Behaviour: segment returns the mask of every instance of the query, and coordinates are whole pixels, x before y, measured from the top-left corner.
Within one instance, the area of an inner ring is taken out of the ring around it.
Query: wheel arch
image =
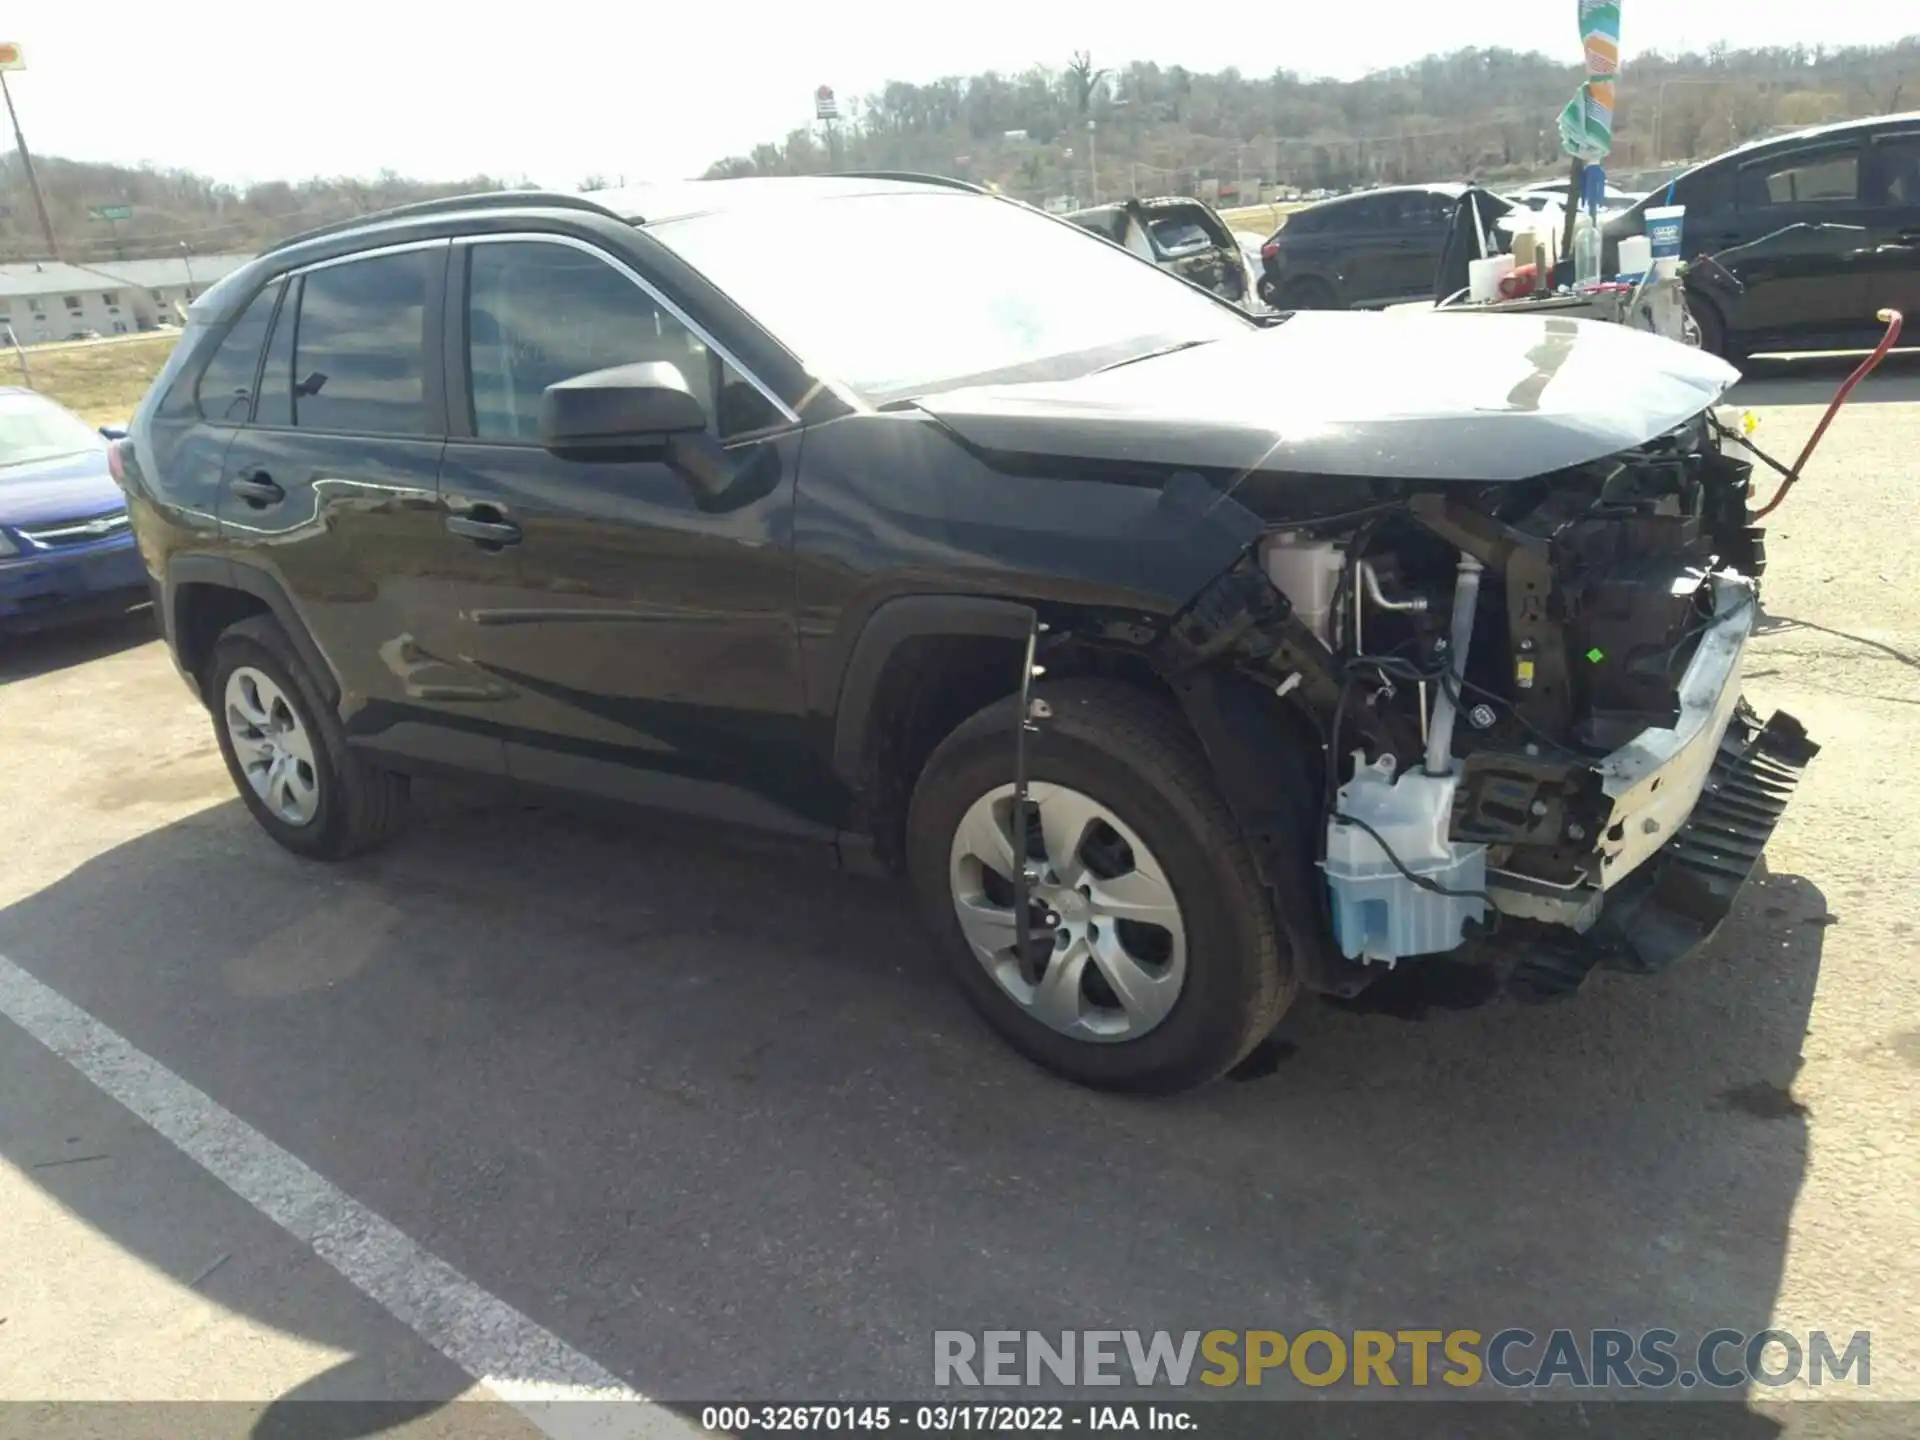
[[[328,705],[338,705],[342,693],[338,675],[318,645],[283,585],[270,573],[252,565],[217,556],[183,555],[169,561],[162,618],[178,667],[205,701],[202,684],[206,663],[222,630],[252,614],[269,613],[280,624]]]
[[[1052,633],[1039,636],[1048,679],[1099,675],[1172,696],[1144,652],[1154,632],[1146,626],[1132,627],[1137,648],[1086,645],[1073,639],[1075,609],[998,597],[916,594],[887,600],[873,611],[853,645],[841,678],[833,724],[832,764],[836,776],[855,798],[858,822],[872,839],[882,866],[896,869],[903,855],[905,817],[915,781],[933,749],[971,715],[1018,690],[1026,643],[1035,626],[1045,624]]]

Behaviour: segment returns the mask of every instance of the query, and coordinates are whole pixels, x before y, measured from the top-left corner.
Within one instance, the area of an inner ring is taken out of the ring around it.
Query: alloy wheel
[[[950,875],[954,907],[969,947],[1006,995],[1035,1019],[1075,1039],[1103,1043],[1136,1039],[1157,1027],[1171,1011],[1184,985],[1187,961],[1186,929],[1176,896],[1163,868],[1142,839],[1105,804],[1061,784],[1032,782],[1025,836],[1013,834],[1014,789],[1010,784],[980,797],[961,818],[951,846]],[[1028,866],[1031,929],[1027,954],[1019,951],[1013,900],[1016,853]]]
[[[311,823],[318,810],[320,791],[311,737],[281,687],[260,669],[245,665],[236,667],[227,678],[223,700],[224,717],[235,759],[256,796],[280,821],[297,828]]]

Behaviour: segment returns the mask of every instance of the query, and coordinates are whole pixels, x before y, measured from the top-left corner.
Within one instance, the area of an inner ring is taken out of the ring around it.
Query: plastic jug
[[[1639,281],[1652,267],[1651,242],[1645,235],[1622,237],[1618,247],[1618,272],[1620,279],[1628,281]]]

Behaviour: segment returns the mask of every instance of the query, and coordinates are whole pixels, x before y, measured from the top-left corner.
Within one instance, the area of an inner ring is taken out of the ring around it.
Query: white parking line
[[[321,1258],[354,1286],[546,1433],[553,1436],[688,1437],[702,1433],[670,1411],[655,1405],[533,1320],[485,1290],[111,1029],[0,955],[0,1012]]]

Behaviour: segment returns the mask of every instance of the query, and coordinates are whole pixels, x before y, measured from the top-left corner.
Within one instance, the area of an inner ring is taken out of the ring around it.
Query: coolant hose
[[[1483,567],[1476,558],[1462,551],[1454,590],[1449,651],[1446,660],[1449,682],[1440,685],[1427,738],[1424,772],[1433,776],[1448,775],[1452,769],[1452,739],[1466,667]]]

